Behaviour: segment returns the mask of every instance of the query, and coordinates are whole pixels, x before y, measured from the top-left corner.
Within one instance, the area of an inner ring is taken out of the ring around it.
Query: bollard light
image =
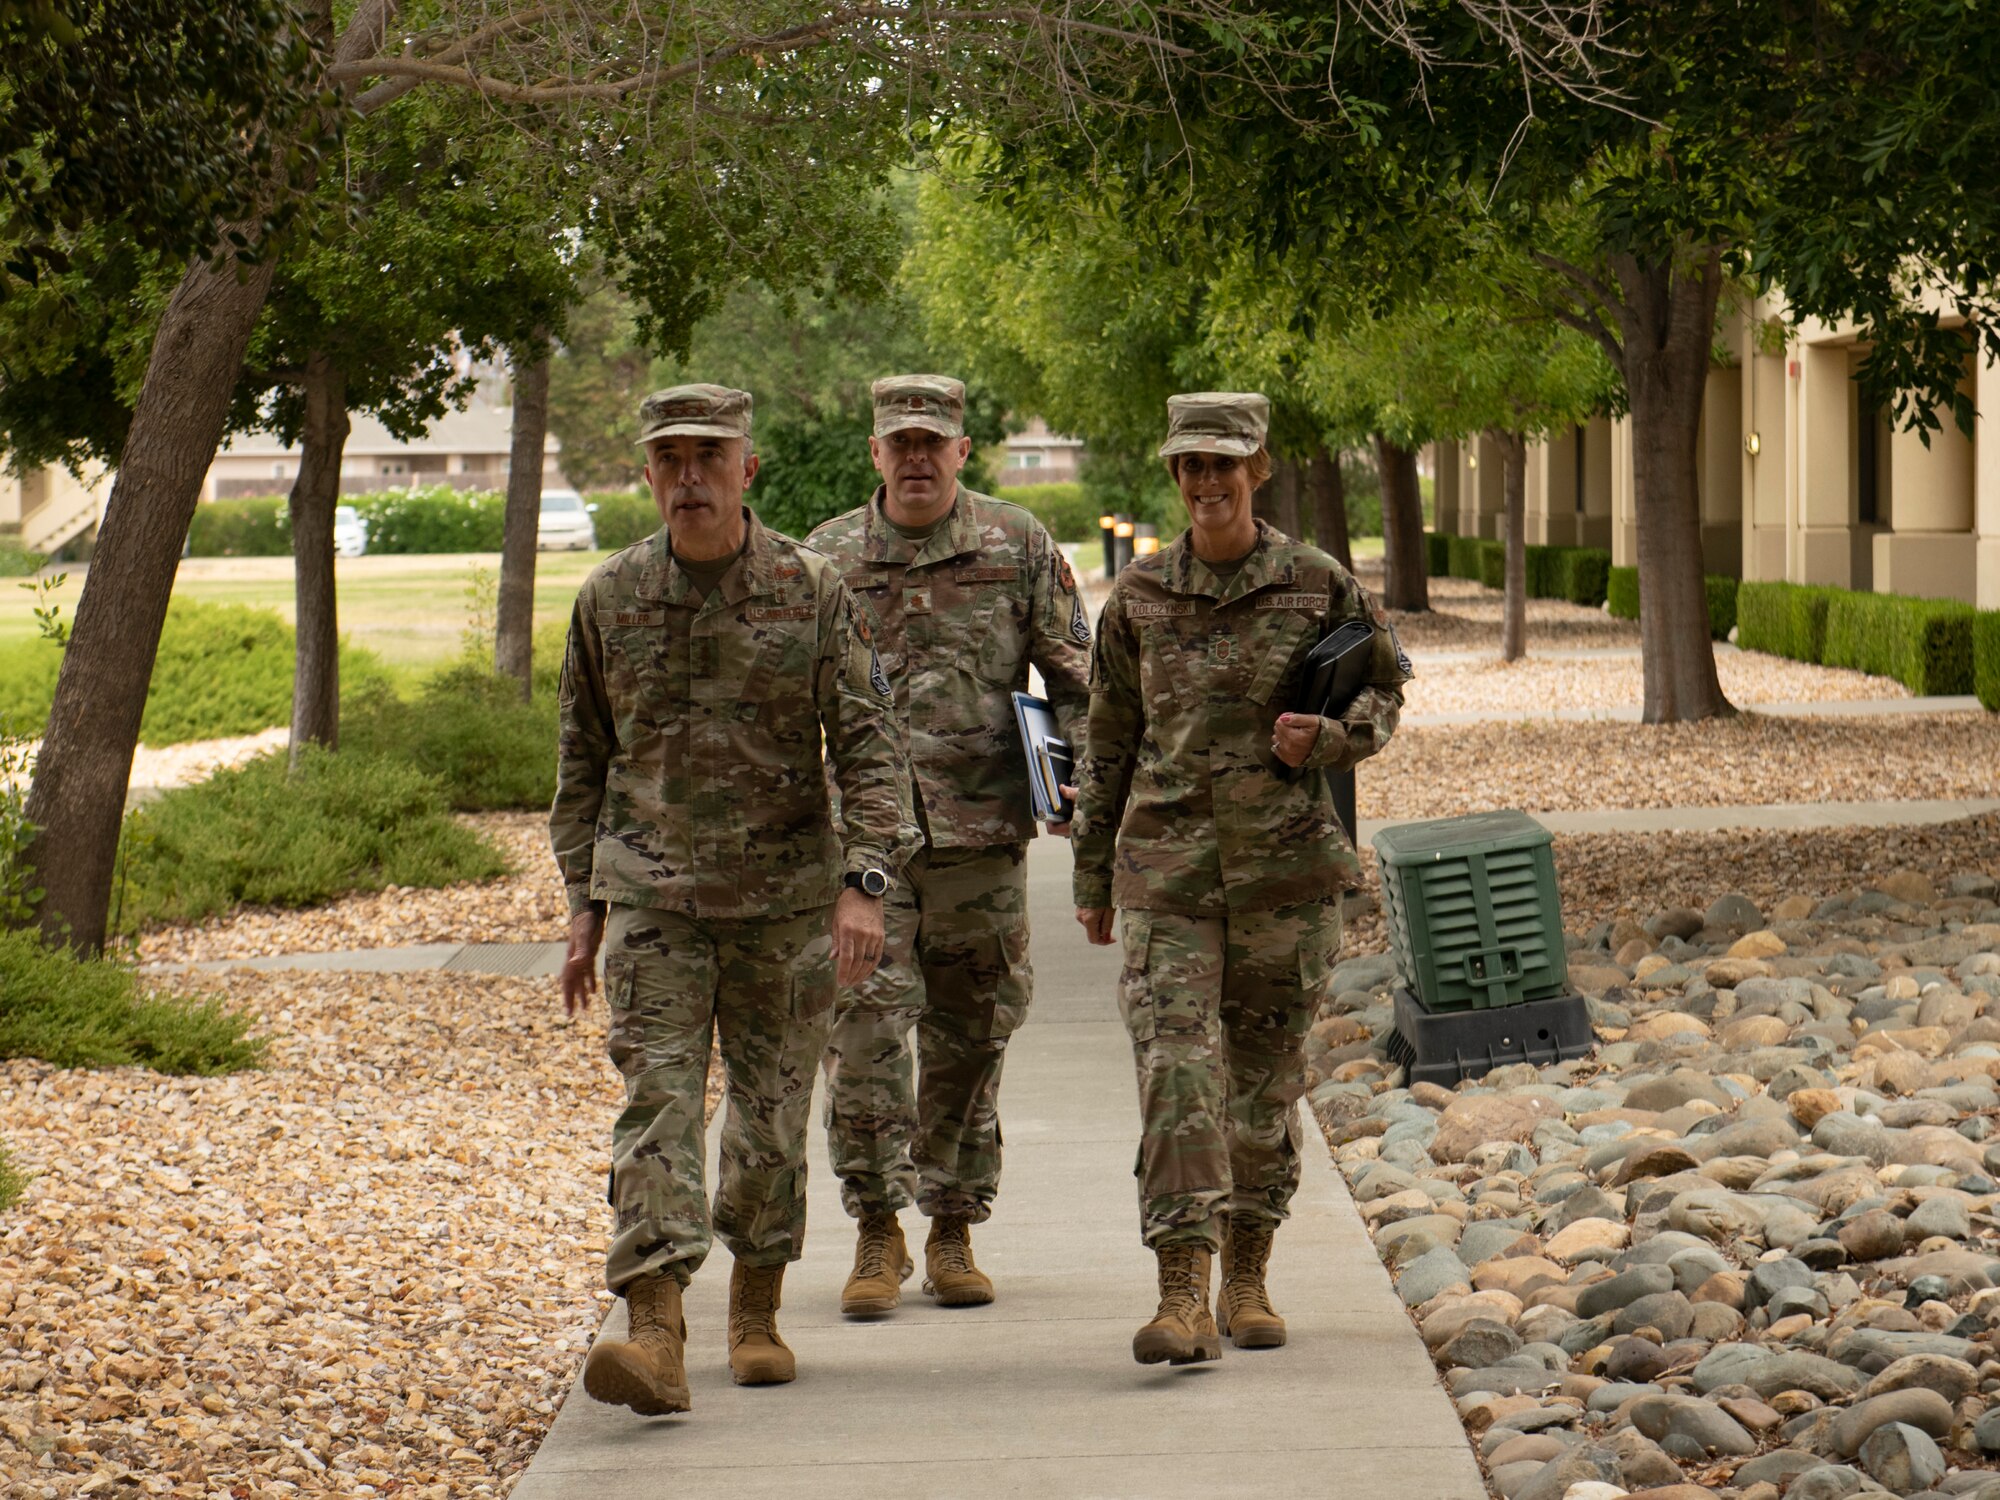
[[[1134,534],[1134,520],[1128,513],[1117,513],[1114,517],[1114,524],[1111,535],[1114,539],[1114,574],[1130,563],[1133,556],[1132,538]]]
[[[1135,556],[1145,556],[1157,553],[1160,547],[1160,541],[1157,526],[1151,523],[1138,523],[1134,529],[1133,548]]]
[[[1117,518],[1108,512],[1097,517],[1102,536],[1104,569],[1107,581],[1113,578],[1117,570],[1116,563],[1116,543],[1113,529]]]

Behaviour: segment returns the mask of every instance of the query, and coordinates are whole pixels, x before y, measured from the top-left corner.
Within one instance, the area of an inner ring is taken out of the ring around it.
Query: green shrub
[[[19,578],[32,577],[39,571],[45,560],[41,554],[29,551],[14,537],[0,535],[0,578]]]
[[[1782,582],[1743,582],[1738,585],[1735,602],[1739,647],[1806,662],[1819,663],[1824,657],[1827,614],[1830,601],[1844,590]]]
[[[10,1208],[19,1200],[30,1178],[16,1167],[4,1144],[0,1144],[0,1212]]]
[[[593,492],[585,497],[586,503],[597,507],[593,520],[598,546],[608,551],[617,551],[652,536],[662,525],[656,505],[649,490],[632,490]]]
[[[161,636],[141,727],[141,742],[153,747],[252,733],[290,722],[295,662],[295,631],[272,611],[176,598],[171,602]],[[0,648],[0,728],[32,737],[45,726],[61,661],[61,647],[38,639]],[[339,654],[343,685],[357,687],[386,675],[372,652],[343,643]]]
[[[188,550],[192,557],[290,556],[292,551],[287,496],[255,496],[206,502],[198,505],[189,531]]]
[[[1973,687],[1973,608],[1959,602],[1837,590],[1827,606],[1824,665],[1850,668],[1897,679],[1919,696],[1968,693]]]
[[[343,754],[359,754],[395,762],[425,775],[437,782],[450,806],[461,811],[548,808],[554,796],[557,725],[557,701],[563,626],[537,633],[534,697],[524,704],[513,680],[496,677],[484,661],[464,660],[447,665],[425,681],[414,702],[405,702],[380,685],[346,705],[342,730]]]
[[[1477,581],[1481,577],[1480,550],[1483,544],[1478,537],[1452,536],[1447,538],[1448,577]]]
[[[1607,578],[1606,603],[1609,613],[1614,617],[1627,620],[1637,620],[1640,616],[1640,593],[1637,567],[1613,567],[1609,571]]]
[[[1974,622],[1974,690],[1983,706],[1990,711],[2000,711],[2000,611],[1980,611]]]
[[[1032,512],[1058,542],[1102,542],[1098,521],[1099,512],[1079,481],[1008,487],[998,492],[998,498],[1020,505]]]
[[[219,1001],[146,990],[128,967],[109,960],[80,958],[70,951],[44,947],[33,931],[0,931],[0,1058],[31,1057],[64,1068],[146,1067],[159,1072],[211,1076],[257,1065],[265,1044],[246,1035],[254,1017],[224,1008]]]
[[[1563,558],[1570,548],[1554,545],[1531,545],[1526,546],[1526,594],[1532,598],[1560,598]]]
[[[444,485],[344,497],[366,523],[368,551],[372,554],[417,554],[495,552],[501,549],[504,532],[505,494],[493,491],[462,491]]]
[[[246,904],[301,907],[351,892],[398,886],[433,887],[499,875],[508,868],[496,848],[452,818],[440,783],[396,759],[351,753],[333,754],[309,747],[295,773],[288,773],[285,755],[267,756],[166,794],[128,817],[121,850],[124,880],[119,925],[130,930],[159,922],[196,920]]]
[[[1484,540],[1479,545],[1479,565],[1478,580],[1486,587],[1497,590],[1505,589],[1505,545],[1502,541]]]
[[[1717,575],[1706,575],[1704,580],[1706,588],[1706,601],[1711,638],[1725,641],[1737,622],[1737,595],[1740,581],[1730,577]]]
[[[1449,576],[1450,564],[1450,537],[1446,534],[1432,531],[1425,534],[1428,577],[1436,578]]]
[[[1565,550],[1559,565],[1560,577],[1559,595],[1570,602],[1591,607],[1599,606],[1606,602],[1612,558],[1608,550],[1592,548],[1574,548]]]

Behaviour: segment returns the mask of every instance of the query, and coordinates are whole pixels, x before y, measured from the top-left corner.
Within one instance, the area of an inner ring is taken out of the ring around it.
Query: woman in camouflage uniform
[[[1096,634],[1085,754],[1078,763],[1074,895],[1078,918],[1093,943],[1112,942],[1112,909],[1123,911],[1120,1006],[1133,1042],[1143,1123],[1137,1162],[1143,1238],[1158,1256],[1160,1309],[1133,1339],[1140,1363],[1218,1359],[1223,1331],[1242,1349],[1282,1346],[1287,1333],[1264,1288],[1268,1251],[1297,1184],[1304,1037],[1315,1016],[1340,942],[1340,892],[1359,881],[1359,863],[1337,820],[1324,772],[1346,770],[1385,744],[1396,723],[1409,666],[1381,612],[1337,561],[1252,517],[1251,492],[1270,475],[1265,397],[1245,392],[1173,396],[1162,450],[1192,522],[1168,549],[1129,565],[1118,577]],[[1369,684],[1338,720],[1283,712],[1299,688],[1305,656],[1326,631],[1349,619],[1375,626]],[[1221,1329],[1208,1307],[1211,1256],[1222,1254]]]

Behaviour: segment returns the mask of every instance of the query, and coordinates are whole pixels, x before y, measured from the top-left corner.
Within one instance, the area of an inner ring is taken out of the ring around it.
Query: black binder
[[[1372,661],[1373,627],[1366,622],[1350,620],[1339,625],[1322,637],[1307,655],[1300,689],[1288,711],[1295,714],[1338,719],[1366,684]],[[1287,780],[1295,780],[1302,770],[1278,763],[1279,774]]]

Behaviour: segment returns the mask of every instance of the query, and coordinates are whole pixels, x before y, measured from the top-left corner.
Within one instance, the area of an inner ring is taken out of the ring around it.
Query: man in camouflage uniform
[[[1098,625],[1085,753],[1078,763],[1074,890],[1078,918],[1093,943],[1111,942],[1111,908],[1123,911],[1120,1004],[1133,1042],[1143,1117],[1137,1163],[1143,1239],[1159,1256],[1161,1308],[1133,1341],[1140,1362],[1216,1359],[1223,1331],[1241,1348],[1281,1346],[1287,1333],[1265,1290],[1266,1258],[1297,1184],[1304,1038],[1319,1006],[1340,941],[1340,892],[1359,881],[1359,863],[1337,820],[1324,772],[1344,770],[1381,748],[1395,728],[1410,667],[1380,611],[1336,560],[1253,519],[1250,494],[1269,474],[1265,398],[1247,392],[1172,397],[1166,456],[1193,523],[1170,547],[1123,570]],[[1337,719],[1288,712],[1313,644],[1349,619],[1374,625],[1369,683]],[[1222,1328],[1208,1312],[1209,1261],[1223,1253]]]
[[[600,939],[611,1018],[608,1052],[625,1080],[627,1106],[614,1125],[610,1199],[617,1218],[605,1278],[628,1302],[630,1337],[599,1339],[584,1369],[589,1394],[648,1414],[688,1410],[681,1292],[712,1244],[704,1181],[704,1095],[712,1035],[719,1032],[727,1099],[712,1228],[732,1250],[729,1341],[732,1375],[739,1384],[784,1383],[796,1370],[775,1323],[784,1267],[801,1253],[805,1214],[805,1138],[814,1069],[823,1049],[838,982],[859,982],[882,951],[882,892],[915,843],[908,810],[907,765],[889,688],[865,615],[823,556],[763,527],[742,500],[755,471],[747,393],[698,384],[658,392],[641,404],[641,443],[663,530],[604,561],[583,583],[572,618],[560,692],[559,770],[550,833],[573,917],[561,992],[572,1015],[590,997]],[[828,803],[828,768],[841,796],[838,828]]]
[[[1037,666],[1063,733],[1079,732],[1087,698],[1088,626],[1072,570],[1043,527],[1024,509],[972,492],[956,481],[971,448],[963,432],[964,386],[957,380],[916,374],[877,381],[871,455],[884,480],[868,504],[819,527],[808,540],[835,561],[874,619],[877,641],[895,684],[897,717],[907,731],[923,845],[888,900],[885,960],[868,982],[842,992],[826,1056],[830,1150],[848,1212],[860,1221],[855,1262],[841,1302],[845,1314],[880,1314],[895,1308],[911,1266],[897,1214],[912,1198],[931,1220],[924,1288],[943,1306],[990,1303],[993,1284],[972,1259],[969,1229],[989,1216],[1002,1165],[997,1099],[1005,1046],[1031,999],[1024,856],[1034,830],[1026,765],[1011,700]],[[915,1027],[918,1083],[912,1088],[909,1037]]]

